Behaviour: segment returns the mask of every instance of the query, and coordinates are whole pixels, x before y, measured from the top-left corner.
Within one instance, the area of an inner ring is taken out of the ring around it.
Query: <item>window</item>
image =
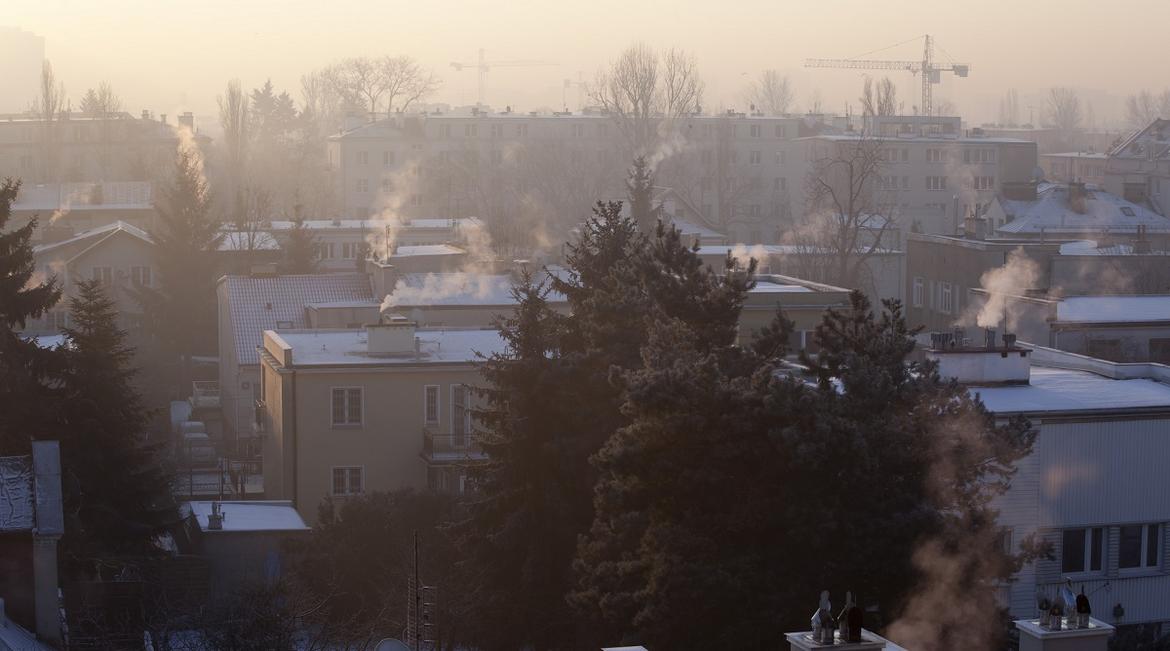
[[[388,177],[381,180],[381,188],[383,192],[389,192],[393,190],[393,179]]]
[[[439,133],[440,137],[445,138],[449,138],[451,135],[451,124],[441,124],[439,127]]]
[[[761,151],[750,151],[750,164],[757,165],[761,163]],[[753,126],[758,126],[757,124]]]
[[[359,244],[355,242],[342,242],[342,259],[355,259],[357,255]]]
[[[361,494],[364,490],[363,481],[363,467],[336,467],[332,469],[332,494],[336,496],[355,495]]]
[[[926,190],[943,191],[947,190],[947,177],[943,176],[928,176],[926,179]]]
[[[528,134],[528,124],[516,124],[516,136],[521,137],[526,137]]]
[[[1160,538],[1159,534],[1161,525],[1157,524],[1142,524],[1120,526],[1119,551],[1119,569],[1133,569],[1154,568],[1158,566],[1159,558],[1158,547]]]
[[[774,180],[774,190],[781,191],[786,191],[787,187],[786,178],[784,177],[776,177]]]
[[[944,158],[943,150],[939,149],[930,148],[926,150],[926,159],[928,163],[942,163]]]
[[[1120,210],[1123,215],[1132,217],[1137,215],[1131,207],[1127,206],[1121,206]]]
[[[909,180],[909,176],[901,176],[902,185],[902,190],[909,190],[910,186]]]
[[[436,424],[439,422],[440,396],[440,387],[437,385],[429,385],[424,387],[424,421],[429,424]]]
[[[784,165],[786,160],[785,152],[781,151],[777,151],[775,154],[775,165]]]
[[[470,422],[471,413],[468,407],[469,388],[465,385],[457,384],[451,386],[452,402],[451,419],[453,442],[457,444],[464,444],[471,429]]]
[[[978,149],[968,149],[964,151],[964,163],[970,164],[977,163],[991,163],[995,162],[995,149],[980,148]]]
[[[368,151],[358,151],[357,154],[357,163],[363,165],[368,164]]]
[[[749,129],[751,137],[756,138],[760,137],[761,131],[760,125],[750,125],[750,129]]]
[[[775,125],[775,137],[780,138],[786,138],[786,125]]]
[[[151,268],[148,266],[131,266],[131,280],[133,285],[137,287],[151,287]]]
[[[332,425],[337,426],[353,426],[362,424],[362,398],[363,390],[359,387],[341,387],[332,389]]]
[[[990,190],[994,189],[994,176],[976,176],[973,180],[974,190]]]
[[[947,282],[940,282],[940,311],[948,314],[952,312],[953,308],[953,288],[951,283]]]
[[[1061,571],[1065,573],[1088,572],[1100,572],[1102,568],[1104,537],[1104,529],[1100,527],[1063,530],[1062,542]]]
[[[396,157],[394,151],[383,151],[383,166],[392,166],[395,162]]]
[[[94,267],[92,276],[93,280],[97,280],[102,286],[110,286],[113,282],[113,269],[110,267]]]
[[[503,124],[493,124],[490,128],[490,136],[493,138],[498,138],[503,136]]]
[[[573,137],[584,137],[584,125],[580,124],[573,124],[571,129]]]
[[[368,179],[362,178],[356,180],[356,188],[357,192],[361,193],[368,192]]]
[[[477,124],[464,124],[464,133],[465,137],[477,137]]]
[[[922,307],[923,303],[924,285],[923,278],[914,276],[912,290],[912,303],[914,307]]]
[[[748,213],[750,217],[756,218],[760,217],[761,213],[761,206],[758,204],[753,204],[749,206],[749,211]],[[753,244],[759,243],[758,232],[755,237],[752,241]]]

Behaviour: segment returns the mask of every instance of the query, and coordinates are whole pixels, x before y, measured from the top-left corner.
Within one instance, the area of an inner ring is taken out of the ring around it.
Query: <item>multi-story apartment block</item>
[[[893,220],[901,230],[953,235],[961,228],[966,215],[986,212],[1004,185],[1034,181],[1037,167],[1036,143],[1016,139],[987,137],[978,130],[963,133],[958,117],[890,116],[865,119],[862,130],[805,138],[803,156],[807,165],[825,167],[830,161],[851,159],[859,148],[880,147],[881,164],[862,191],[870,195],[871,212]]]
[[[264,333],[261,368],[264,485],[267,498],[291,500],[308,523],[315,522],[318,504],[327,497],[339,501],[356,494],[408,487],[456,492],[466,488],[465,464],[484,457],[476,443],[472,414],[477,399],[472,388],[482,382],[477,367],[482,355],[504,351],[504,343],[494,329],[420,329],[405,319],[389,319],[357,330],[269,330]]]
[[[1170,205],[1170,119],[1156,119],[1151,124],[1122,140],[1110,149],[1106,163],[1104,188],[1110,192],[1134,203],[1149,204],[1158,214],[1169,215]]]
[[[1082,585],[1092,601],[1094,616],[1115,625],[1162,624],[1170,620],[1170,475],[1162,463],[1168,452],[1165,434],[1170,415],[1170,368],[1160,364],[1118,364],[1045,348],[999,344],[984,348],[981,336],[978,346],[936,348],[927,354],[940,362],[939,373],[967,385],[971,394],[979,397],[1000,423],[1016,415],[1027,416],[1038,434],[1031,454],[1019,462],[1008,492],[995,501],[1005,547],[1015,552],[1030,533],[1050,545],[1051,556],[1026,565],[1002,589],[1001,598],[1013,617],[1035,618],[1037,593],[1053,597],[1070,580],[1078,593]]]
[[[13,230],[23,226],[35,218],[38,224],[33,236],[33,243],[47,243],[117,222],[122,222],[149,232],[157,227],[152,183],[143,181],[107,181],[39,184],[23,183],[11,208],[13,217],[5,227]]]
[[[1108,156],[1104,153],[1084,152],[1041,154],[1041,166],[1045,174],[1045,179],[1052,182],[1069,183],[1078,182],[1095,185],[1103,185],[1105,181],[1105,170]]]
[[[165,114],[153,119],[149,111],[144,111],[139,119],[125,113],[97,116],[66,113],[51,121],[26,114],[0,115],[0,170],[29,184],[69,181],[132,181],[155,180],[160,172],[169,171],[179,140],[178,128],[190,129],[197,145],[206,145],[210,140],[195,132],[193,115],[189,112],[178,116],[177,124],[168,123]]]
[[[536,209],[542,218],[572,226],[584,219],[596,199],[625,196],[624,179],[632,159],[617,118],[597,112],[544,114],[480,112],[468,115],[442,114],[391,117],[354,128],[329,139],[328,158],[345,216],[359,220],[385,211],[408,216],[436,215],[447,217],[479,216],[490,222]],[[682,118],[649,157],[657,166],[657,182],[680,193],[698,212],[697,218],[736,241],[771,242],[799,204],[793,199],[803,180],[803,166],[792,145],[803,127],[800,119],[731,113],[722,115],[699,115]]]

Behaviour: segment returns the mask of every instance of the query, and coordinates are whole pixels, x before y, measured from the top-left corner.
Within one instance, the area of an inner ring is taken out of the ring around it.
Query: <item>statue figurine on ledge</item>
[[[1050,621],[1049,630],[1056,631],[1062,630],[1063,626],[1062,618],[1064,617],[1065,603],[1063,597],[1059,594],[1054,600],[1050,609]]]
[[[1091,611],[1090,603],[1084,591],[1084,586],[1082,583],[1080,592],[1075,599],[1077,618],[1077,624],[1079,628],[1088,628]]]
[[[852,592],[847,592],[845,605],[837,618],[837,622],[840,632],[840,638],[843,642],[850,643],[861,643],[861,631],[863,627],[863,612],[857,605],[854,599]]]
[[[831,612],[831,603],[829,597],[829,592],[826,590],[821,592],[819,605],[811,619],[813,641],[818,644],[825,645],[830,645],[834,644],[834,635],[835,621]]]
[[[1052,605],[1046,595],[1038,592],[1037,597],[1037,606],[1039,613],[1039,625],[1043,628],[1049,628],[1051,623],[1051,611]]]

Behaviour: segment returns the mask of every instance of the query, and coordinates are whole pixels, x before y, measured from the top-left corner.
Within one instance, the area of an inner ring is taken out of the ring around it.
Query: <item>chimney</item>
[[[1088,195],[1084,182],[1070,182],[1068,185],[1068,206],[1075,212],[1079,214],[1086,214],[1086,202]]]
[[[977,216],[974,210],[965,217],[964,228],[965,235],[966,239],[982,240],[986,239],[987,233],[987,219]]]
[[[1151,242],[1147,238],[1147,229],[1146,225],[1137,225],[1137,237],[1133,244],[1133,252],[1136,254],[1148,254],[1152,252]]]
[[[1042,626],[1039,620],[1016,620],[1015,625],[1019,632],[1019,651],[1106,651],[1109,646],[1108,642],[1114,631],[1114,627],[1093,617],[1089,617],[1086,628],[1069,628],[1065,625],[1048,627]],[[1067,620],[1071,626],[1076,616],[1074,615]]]
[[[398,277],[397,267],[385,261],[371,258],[365,262],[365,268],[370,278],[371,289],[375,298],[381,299],[390,294],[394,291]]]
[[[417,323],[399,315],[384,316],[380,323],[366,325],[368,353],[373,356],[411,355],[417,353],[417,343],[416,339]]]
[[[150,120],[151,118],[151,112],[148,110],[144,109],[141,114],[141,118],[144,120]]]
[[[38,637],[48,642],[59,644],[62,640],[59,611],[57,542],[64,533],[59,442],[41,440],[32,442],[33,475],[35,500],[35,527],[33,531],[33,558],[35,629]]]
[[[167,115],[165,114],[160,114],[160,123],[166,125],[167,123]]]
[[[932,333],[930,346],[926,352],[926,358],[937,362],[939,375],[944,378],[952,378],[960,383],[974,386],[1028,384],[1030,380],[1030,349],[1017,346],[1016,334],[1004,333],[1002,346],[996,346],[996,330],[985,329],[983,346],[967,345],[961,334]]]
[[[192,112],[188,111],[178,115],[177,122],[180,127],[185,127],[193,133],[195,132],[194,123],[194,117]]]

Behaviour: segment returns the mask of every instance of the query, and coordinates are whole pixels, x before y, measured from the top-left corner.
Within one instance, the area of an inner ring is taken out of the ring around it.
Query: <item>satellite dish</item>
[[[408,645],[397,639],[387,638],[378,642],[373,651],[412,651]]]

